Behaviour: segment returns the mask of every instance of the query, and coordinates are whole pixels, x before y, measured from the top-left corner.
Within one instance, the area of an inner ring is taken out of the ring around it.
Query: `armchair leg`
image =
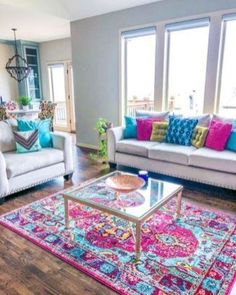
[[[1,198],[0,199],[0,205],[3,205],[5,201],[5,197]]]
[[[109,165],[111,169],[116,169],[117,165],[116,163],[109,162]]]
[[[64,175],[65,182],[66,181],[72,180],[71,179],[73,175],[73,173],[69,173],[71,174]]]

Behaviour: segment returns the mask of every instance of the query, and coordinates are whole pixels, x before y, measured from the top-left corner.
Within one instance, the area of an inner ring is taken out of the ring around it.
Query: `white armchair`
[[[51,148],[44,148],[38,152],[26,153],[16,153],[15,149],[14,138],[11,127],[6,122],[0,122],[0,202],[3,202],[4,198],[9,195],[47,181],[60,176],[64,176],[65,180],[69,180],[72,176],[74,170],[73,159],[73,153],[72,140],[70,136],[64,133],[58,133],[56,132],[52,133],[53,147]]]

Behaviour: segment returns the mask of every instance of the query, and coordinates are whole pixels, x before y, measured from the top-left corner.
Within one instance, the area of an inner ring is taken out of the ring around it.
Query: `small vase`
[[[23,111],[28,111],[29,108],[28,105],[26,106],[22,106]]]

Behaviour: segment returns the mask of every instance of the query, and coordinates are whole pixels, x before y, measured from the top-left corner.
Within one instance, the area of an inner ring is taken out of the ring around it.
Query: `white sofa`
[[[206,148],[205,147],[198,149],[192,146],[184,146],[172,144],[147,141],[139,141],[135,139],[123,139],[123,127],[116,127],[108,130],[107,134],[108,138],[108,157],[111,164],[117,164],[135,168],[141,169],[166,175],[193,181],[236,190],[236,153],[229,151],[217,151]]]
[[[73,175],[73,161],[71,137],[61,133],[52,133],[53,148],[44,148],[38,152],[26,153],[16,153],[16,146],[11,124],[9,122],[1,121],[0,124],[0,202],[3,202],[4,198],[9,195],[28,188],[48,181],[56,177],[64,176],[67,181]]]

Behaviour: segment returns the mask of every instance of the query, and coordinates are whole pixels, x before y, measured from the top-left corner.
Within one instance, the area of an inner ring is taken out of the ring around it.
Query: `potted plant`
[[[112,127],[112,123],[107,120],[103,118],[99,118],[94,129],[97,131],[98,137],[98,151],[95,155],[95,153],[90,153],[90,159],[101,163],[107,163],[107,140],[106,133],[107,129],[111,128]]]
[[[18,104],[21,106],[24,111],[27,111],[32,100],[32,99],[26,96],[20,96],[17,100]]]

